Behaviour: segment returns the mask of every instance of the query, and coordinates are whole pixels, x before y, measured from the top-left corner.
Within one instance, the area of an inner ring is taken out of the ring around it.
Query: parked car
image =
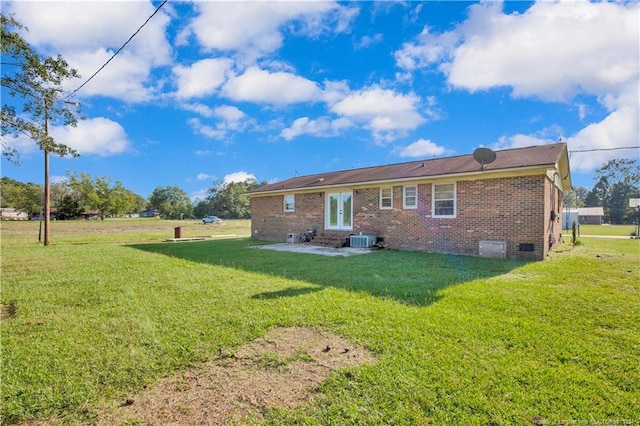
[[[213,223],[218,223],[218,224],[222,222],[222,221],[223,220],[216,216],[206,216],[202,219],[202,223],[204,224]]]

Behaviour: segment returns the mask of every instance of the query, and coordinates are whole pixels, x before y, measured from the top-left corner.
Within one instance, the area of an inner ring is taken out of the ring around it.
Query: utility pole
[[[43,144],[44,158],[44,235],[44,245],[47,246],[50,244],[50,180],[49,153],[47,143]],[[44,124],[45,128],[45,138],[48,139],[49,131],[48,126],[50,102],[45,96]]]
[[[50,212],[51,208],[50,201],[50,168],[49,155],[50,153],[48,148],[49,140],[48,142],[49,134],[49,112],[52,107],[53,102],[49,98],[45,96],[44,106],[45,104],[44,113],[44,128],[45,132],[44,136],[45,140],[42,146],[44,153],[44,232],[44,245],[47,246],[50,244],[50,238],[51,234],[50,227]],[[80,103],[72,101],[57,101],[78,107]]]

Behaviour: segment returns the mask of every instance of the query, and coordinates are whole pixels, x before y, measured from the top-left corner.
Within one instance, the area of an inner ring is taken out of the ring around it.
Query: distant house
[[[599,225],[603,223],[604,213],[603,207],[583,207],[581,208],[577,208],[579,220],[579,224],[595,224]]]
[[[80,218],[84,219],[85,220],[94,220],[99,219],[100,215],[101,214],[97,211],[85,211],[80,213]]]
[[[3,220],[29,220],[29,215],[22,211],[17,210],[13,208],[0,208],[0,218]]]
[[[44,213],[45,212],[34,212],[29,215],[29,219],[33,221],[38,221],[44,219],[44,217],[41,218],[41,214],[43,217]],[[51,220],[57,220],[58,214],[57,210],[54,206],[50,208],[49,216]]]
[[[149,209],[139,213],[139,217],[142,218],[153,218],[160,217],[160,214],[158,209]]]
[[[262,186],[248,192],[252,210],[252,237],[274,241],[296,241],[296,236],[315,233],[313,241],[328,244],[375,241],[386,248],[503,257],[544,258],[561,238],[562,193],[572,188],[566,143],[496,151],[495,161],[481,166],[472,155],[466,155],[301,176]]]

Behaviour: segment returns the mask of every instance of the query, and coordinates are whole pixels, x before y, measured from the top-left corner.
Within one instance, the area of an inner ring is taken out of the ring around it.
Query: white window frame
[[[283,211],[286,212],[294,212],[295,210],[295,195],[293,194],[287,194],[283,196]]]
[[[393,187],[381,187],[379,192],[380,196],[380,200],[379,207],[382,210],[388,210],[393,209]],[[382,192],[386,190],[390,191],[390,195],[388,196],[384,196]],[[383,205],[384,201],[384,200],[388,200],[390,205],[388,206]]]
[[[406,209],[417,209],[418,199],[418,186],[416,185],[409,185],[403,187],[403,208]],[[407,195],[407,189],[413,189],[414,191],[413,195]],[[413,199],[413,204],[410,204],[406,201],[409,199]]]
[[[432,184],[432,216],[435,218],[455,218],[457,211],[457,187],[456,182],[448,182],[446,183]],[[438,215],[436,212],[436,203],[440,201],[453,201],[453,214],[449,215]],[[448,186],[453,185],[453,198],[437,198],[438,194],[438,187],[446,185]]]

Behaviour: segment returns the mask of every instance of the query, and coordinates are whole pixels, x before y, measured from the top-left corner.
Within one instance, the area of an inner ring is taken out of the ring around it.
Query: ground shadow
[[[320,287],[308,287],[300,288],[292,287],[286,289],[277,291],[260,293],[251,297],[254,299],[273,299],[285,297],[293,297],[316,292],[323,289]]]
[[[391,298],[408,305],[425,306],[439,300],[440,290],[453,285],[504,274],[528,262],[515,259],[491,259],[468,256],[385,250],[380,250],[370,254],[344,257],[330,257],[312,254],[259,250],[250,247],[263,242],[250,239],[234,240],[216,240],[180,243],[163,243],[130,245],[136,249],[208,264],[225,266],[251,272],[277,276],[307,282],[320,288],[291,288],[254,295],[255,299],[271,299],[283,297],[293,297],[317,291],[325,287],[330,287],[368,293],[378,297]]]

